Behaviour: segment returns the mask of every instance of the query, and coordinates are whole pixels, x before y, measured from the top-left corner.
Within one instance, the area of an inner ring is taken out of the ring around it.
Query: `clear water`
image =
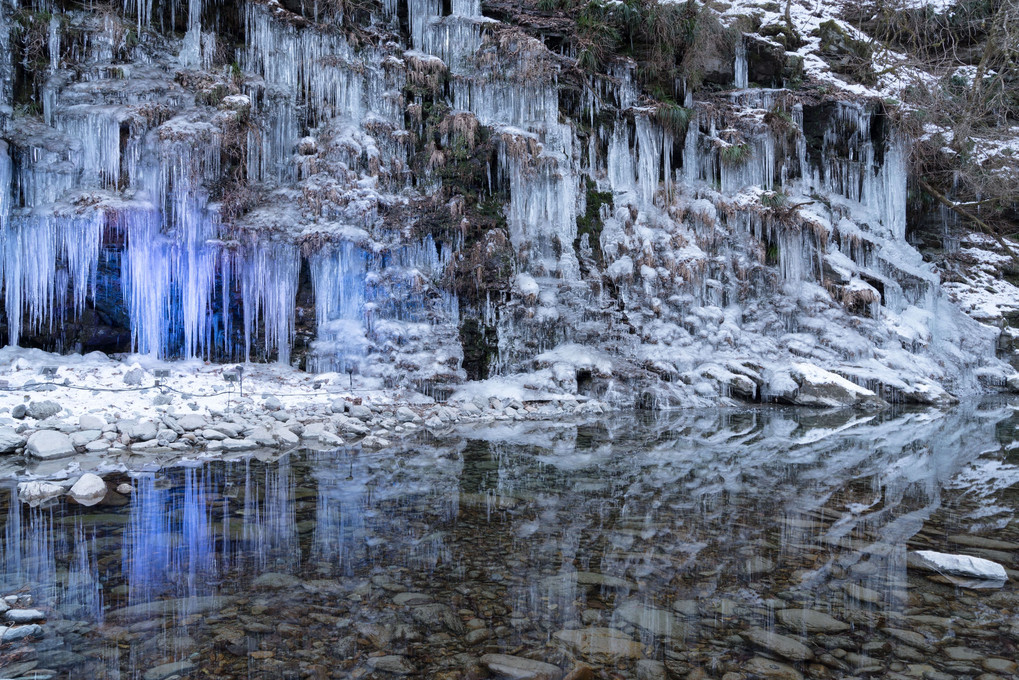
[[[217,461],[125,475],[136,491],[88,509],[60,499],[35,509],[17,502],[13,481],[0,490],[3,513],[2,591],[47,612],[43,638],[0,646],[0,676],[95,678],[302,678],[393,677],[392,671],[445,679],[485,677],[481,656],[499,652],[552,663],[564,674],[586,661],[604,678],[789,677],[1007,677],[1014,669],[1019,621],[1014,580],[999,589],[966,589],[906,566],[907,549],[929,549],[987,557],[1013,568],[1019,545],[1016,506],[1019,459],[1012,451],[1019,420],[1007,403],[992,403],[943,413],[827,414],[772,410],[645,416],[617,414],[587,424],[504,424],[423,440],[382,452],[304,451],[276,460]],[[817,631],[783,609],[828,613],[827,631]],[[785,636],[761,641],[762,630]]]

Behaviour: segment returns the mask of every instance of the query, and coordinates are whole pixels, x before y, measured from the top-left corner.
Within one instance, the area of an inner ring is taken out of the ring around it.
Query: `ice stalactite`
[[[6,231],[11,209],[11,190],[12,176],[11,159],[9,153],[10,149],[6,142],[0,140],[0,234],[6,234]]]
[[[80,185],[87,186],[115,187],[120,182],[121,166],[121,124],[126,120],[127,112],[120,106],[102,106],[80,105],[62,108],[54,116],[53,125],[79,144],[78,152],[72,159],[81,170]]]
[[[23,332],[50,330],[63,323],[69,313],[80,314],[92,289],[105,221],[100,213],[85,217],[21,216],[9,219],[0,237],[3,249],[2,269],[10,344],[17,344]],[[70,291],[70,300],[64,299],[65,291]]]
[[[430,29],[431,23],[439,19],[442,15],[442,3],[438,0],[408,0],[408,20],[410,27],[410,39],[412,48],[425,51],[426,35]]]
[[[55,73],[60,65],[61,35],[60,19],[54,15],[50,20],[49,25],[49,34],[48,49],[50,62],[49,69],[51,74]]]
[[[579,268],[572,244],[576,237],[576,176],[562,167],[570,160],[564,156],[554,157],[532,154],[525,140],[513,139],[507,141],[505,136],[500,148],[500,169],[507,177],[510,188],[510,202],[506,212],[511,241],[518,250],[527,253],[529,262],[542,274],[559,273],[567,278],[579,276]]]
[[[662,179],[662,169],[664,160],[671,154],[671,135],[658,126],[653,125],[646,116],[637,115],[635,121],[638,146],[637,160],[638,158],[637,173],[640,199],[647,204],[652,204]],[[664,179],[668,180],[668,174]]]
[[[295,306],[300,265],[300,256],[298,248],[291,244],[265,242],[255,244],[240,256],[231,268],[240,281],[244,313],[245,360],[250,360],[252,343],[258,318],[262,319],[263,343],[266,355],[276,349],[280,363],[288,364],[295,330]]]
[[[317,123],[339,114],[360,124],[368,110],[392,122],[402,122],[402,111],[379,66],[383,56],[367,46],[360,51],[355,51],[341,34],[310,29],[300,30],[273,17],[265,7],[249,2],[245,7],[245,19],[248,41],[244,56],[244,69],[262,76],[268,86],[303,101],[310,108],[312,121]]]
[[[123,10],[129,16],[134,16],[136,20],[136,29],[139,33],[150,26],[152,19],[153,0],[123,0]]]
[[[202,16],[204,9],[204,0],[188,0],[188,27],[184,37],[180,54],[181,65],[192,68],[201,68],[207,70],[211,68],[216,52],[217,36],[215,32],[206,32],[202,30]]]
[[[883,150],[883,162],[878,163],[872,127],[876,116],[864,105],[850,102],[838,102],[835,122],[825,130],[822,153],[823,165],[816,168],[806,167],[801,170],[801,175],[808,179],[812,188],[845,197],[866,207],[870,214],[859,216],[886,226],[892,238],[903,239],[905,235],[906,197],[906,178],[903,143],[893,131]]]
[[[135,351],[162,357],[180,353],[185,356],[212,355],[215,328],[212,305],[220,256],[218,249],[203,242],[182,242],[163,232],[159,212],[135,210],[120,216],[128,244],[122,263],[122,283],[131,321],[132,346]]]
[[[734,63],[734,86],[738,89],[745,89],[749,87],[748,74],[748,65],[746,44],[744,36],[740,36],[736,43]]]

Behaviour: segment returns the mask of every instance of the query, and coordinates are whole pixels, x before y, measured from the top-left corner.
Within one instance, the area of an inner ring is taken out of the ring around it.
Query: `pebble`
[[[982,660],[981,664],[984,669],[992,673],[1015,674],[1019,665],[1014,661],[1008,659],[998,658],[987,658]]]
[[[613,628],[593,627],[594,628],[570,629],[562,630],[555,633],[554,637],[571,651],[592,662],[614,664],[624,660],[640,658],[644,653],[641,645],[623,632]]]
[[[636,665],[636,676],[637,680],[666,680],[667,676],[667,671],[663,662],[655,660],[645,659],[640,659]]]
[[[764,678],[772,678],[778,680],[803,680],[803,675],[793,667],[777,661],[758,656],[751,659],[744,664],[741,669],[753,675],[760,676]]]
[[[681,638],[685,637],[686,626],[671,613],[665,610],[649,607],[637,602],[628,602],[617,609],[616,614],[621,620],[643,629],[654,635],[662,637],[676,637]]]
[[[883,596],[879,592],[861,585],[853,583],[846,583],[843,587],[846,593],[851,597],[857,600],[871,604],[879,604],[883,602]]]
[[[944,647],[944,653],[951,659],[957,661],[978,661],[983,659],[985,655],[975,650],[961,646]]]
[[[289,574],[269,572],[259,575],[252,583],[252,588],[257,589],[265,589],[270,590],[286,588],[297,588],[300,584],[300,580]]]

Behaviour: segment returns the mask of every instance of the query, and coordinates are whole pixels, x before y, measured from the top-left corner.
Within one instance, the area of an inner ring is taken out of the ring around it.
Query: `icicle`
[[[201,19],[203,8],[203,0],[188,0],[188,26],[180,54],[180,60],[183,65],[189,67],[195,67],[202,64],[202,42]]]
[[[279,363],[288,364],[290,360],[290,351],[295,331],[295,310],[300,264],[300,255],[296,246],[282,243],[259,243],[243,254],[243,258],[233,264],[240,280],[244,312],[245,357],[250,361],[251,345],[255,323],[261,315],[263,322],[263,338],[266,355],[277,349]]]
[[[700,128],[699,113],[695,112],[688,124],[684,145],[683,156],[683,172],[686,183],[690,185],[694,184],[700,177],[700,168],[701,162],[698,144],[700,132]]]
[[[748,69],[747,54],[745,38],[741,35],[736,45],[736,50],[734,64],[734,87],[738,89],[744,89],[748,88]]]
[[[49,27],[49,37],[48,46],[50,61],[50,65],[49,69],[51,74],[55,73],[59,69],[61,48],[60,43],[61,37],[60,24],[60,20],[56,15],[50,18]]]
[[[66,297],[70,291],[71,309],[76,316],[84,309],[86,299],[93,285],[104,223],[102,216],[97,214],[87,218],[62,218],[51,216],[9,218],[2,233],[3,247],[3,275],[10,344],[17,344],[23,330],[37,332],[44,329],[51,330],[65,319]],[[27,311],[27,321],[23,315]]]
[[[663,141],[661,129],[653,125],[646,116],[635,116],[638,145],[638,173],[641,200],[648,205],[653,204],[660,180],[660,170],[662,166],[662,145]]]
[[[606,161],[610,186],[614,192],[621,193],[635,191],[636,172],[634,168],[634,154],[629,139],[629,129],[625,121],[620,120],[615,122],[612,134],[609,141]]]
[[[74,160],[83,173],[82,183],[86,185],[95,184],[105,188],[115,187],[119,183],[121,158],[120,133],[121,122],[127,117],[126,111],[120,107],[100,107],[87,105],[62,108],[53,122],[54,126],[63,131],[80,145],[79,153],[74,156]]]

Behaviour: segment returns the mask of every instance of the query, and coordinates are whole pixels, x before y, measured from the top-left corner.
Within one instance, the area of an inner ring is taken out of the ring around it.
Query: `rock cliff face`
[[[698,8],[694,20],[717,31],[701,56],[692,41],[682,62],[699,55],[696,84],[671,71],[648,78],[646,60],[565,45],[562,16],[464,0],[384,0],[381,4],[260,0],[127,0],[84,10],[76,3],[3,1],[0,190],[5,341],[65,351],[94,349],[229,360],[275,360],[315,371],[348,371],[445,395],[469,379],[509,383],[528,389],[589,393],[620,403],[650,406],[710,404],[725,398],[812,403],[888,400],[935,403],[1005,384],[1014,371],[994,356],[1001,330],[967,316],[944,292],[940,274],[909,241],[906,158],[913,140],[899,130],[876,89],[816,87],[855,67],[853,34],[820,22],[806,48],[784,44],[792,37],[744,25],[749,11]],[[672,78],[670,92],[647,91],[664,77]]]

